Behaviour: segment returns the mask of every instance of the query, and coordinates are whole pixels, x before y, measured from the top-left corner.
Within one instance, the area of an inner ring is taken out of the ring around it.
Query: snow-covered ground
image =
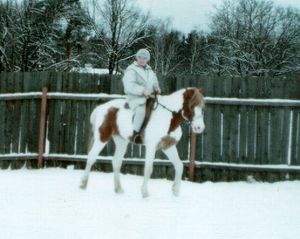
[[[197,183],[183,182],[181,196],[177,198],[171,194],[171,181],[152,179],[149,185],[151,196],[146,199],[142,199],[140,192],[142,177],[129,175],[122,175],[122,181],[125,193],[117,196],[113,191],[113,178],[111,173],[92,172],[87,190],[83,191],[78,188],[82,170],[49,169],[37,170],[20,169],[22,170],[0,170],[0,238],[7,239],[53,239],[74,239],[139,238],[146,239],[169,238],[173,239],[177,238],[230,239],[234,238],[249,239],[296,239],[300,238],[300,181],[271,183],[249,183],[245,182],[225,183]]]

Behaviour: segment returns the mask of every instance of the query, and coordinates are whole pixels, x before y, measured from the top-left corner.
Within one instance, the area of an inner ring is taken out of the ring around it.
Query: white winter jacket
[[[136,107],[142,104],[145,104],[146,100],[146,98],[143,93],[146,89],[152,93],[153,93],[154,89],[160,89],[158,81],[156,75],[153,71],[151,67],[147,64],[145,68],[141,66],[135,61],[135,62],[128,66],[125,72],[123,79],[124,91],[126,95],[127,93],[127,100],[130,108],[134,110]]]

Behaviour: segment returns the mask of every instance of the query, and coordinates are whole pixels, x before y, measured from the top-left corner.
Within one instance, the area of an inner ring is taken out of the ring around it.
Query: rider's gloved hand
[[[143,93],[145,97],[149,98],[151,96],[151,92],[149,90],[145,90]]]
[[[161,89],[158,87],[156,87],[155,90],[156,94],[159,94],[157,95],[161,94]]]

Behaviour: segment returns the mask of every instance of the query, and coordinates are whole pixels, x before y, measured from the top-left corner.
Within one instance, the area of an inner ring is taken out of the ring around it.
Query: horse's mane
[[[203,95],[203,88],[199,89],[195,87],[187,88],[184,94],[184,98],[188,103],[188,107],[191,108],[192,108],[198,105],[202,108],[204,108],[205,105]]]

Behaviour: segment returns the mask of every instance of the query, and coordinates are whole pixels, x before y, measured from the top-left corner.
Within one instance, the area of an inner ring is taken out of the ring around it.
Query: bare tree
[[[156,72],[164,76],[165,76],[176,70],[186,58],[179,59],[180,46],[180,37],[183,35],[177,31],[172,31],[170,28],[170,23],[169,19],[164,21],[156,21],[151,33],[150,41],[146,46],[151,50],[152,56],[154,63],[154,68]]]
[[[108,56],[108,64],[109,72],[111,75],[115,71],[119,71],[119,64],[125,57],[127,50],[134,44],[147,37],[148,35],[146,30],[149,20],[149,15],[141,13],[141,12],[134,4],[131,0],[105,0],[101,5],[96,1],[91,1],[94,5],[92,12],[94,14],[99,13],[101,17],[93,16],[92,15],[94,30],[96,34],[102,41]]]
[[[195,30],[192,30],[187,36],[184,42],[185,48],[185,49],[184,53],[187,60],[185,63],[186,67],[185,71],[191,74],[208,74],[209,72],[207,65],[208,67],[208,60],[210,56],[210,52],[209,50],[210,46],[208,41],[209,37],[203,32],[199,32]]]
[[[240,0],[236,1],[225,1],[223,5],[213,17],[211,26],[212,30],[211,37],[215,39],[214,49],[211,60],[212,69],[225,74],[238,75],[279,75],[294,71],[297,67],[299,70],[300,54],[300,49],[299,45],[300,39],[300,13],[297,9],[275,7],[271,1],[245,0]]]

